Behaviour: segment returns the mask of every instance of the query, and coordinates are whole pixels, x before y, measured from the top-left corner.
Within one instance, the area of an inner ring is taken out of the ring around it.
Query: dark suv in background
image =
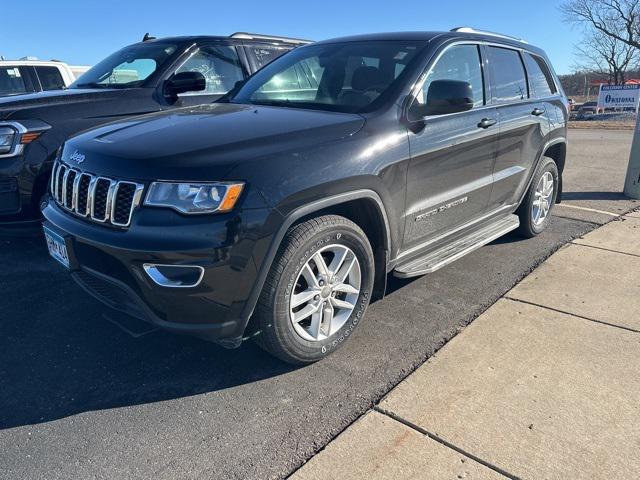
[[[432,272],[514,229],[529,238],[545,230],[554,203],[559,200],[565,157],[568,102],[544,52],[522,41],[504,36],[462,28],[451,31],[378,34],[324,41],[293,50],[259,71],[217,103],[132,118],[84,133],[67,141],[54,167],[51,185],[52,196],[42,214],[50,253],[65,266],[84,289],[108,305],[172,331],[197,335],[233,348],[249,336],[274,355],[292,363],[312,363],[342,345],[362,320],[370,300],[383,296],[388,272],[405,278]]]
[[[298,46],[309,42],[304,40],[245,33],[237,33],[228,37],[196,36],[155,39],[145,37],[145,41],[128,46],[106,58],[88,71],[68,89],[13,97],[0,98],[0,222],[29,219],[38,215],[40,201],[46,190],[56,151],[69,136],[85,129],[129,116],[212,102],[226,93],[236,84],[278,56]]]

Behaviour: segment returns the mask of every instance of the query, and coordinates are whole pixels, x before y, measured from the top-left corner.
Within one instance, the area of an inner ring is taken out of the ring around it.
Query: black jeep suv
[[[237,33],[227,37],[198,36],[151,39],[126,47],[108,57],[87,72],[67,89],[13,97],[0,98],[0,221],[5,222],[35,218],[39,213],[39,203],[46,191],[51,170],[57,149],[71,135],[94,126],[130,116],[211,102],[228,92],[236,83],[277,57],[295,47],[310,42],[296,39],[243,33]]]
[[[326,41],[297,48],[257,72],[220,102],[139,117],[91,130],[67,141],[54,169],[51,185],[52,197],[44,210],[44,227],[51,254],[69,269],[82,288],[107,304],[172,331],[197,335],[233,348],[249,336],[278,357],[295,364],[316,361],[344,343],[362,320],[370,300],[383,296],[388,272],[405,278],[431,272],[516,228],[529,238],[543,231],[559,195],[566,148],[567,101],[543,51],[520,40],[464,28],[444,33],[401,33],[369,35]]]

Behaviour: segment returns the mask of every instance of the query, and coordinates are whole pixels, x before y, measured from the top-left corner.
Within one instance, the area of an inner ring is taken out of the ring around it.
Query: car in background
[[[578,117],[584,117],[588,116],[595,115],[599,112],[597,101],[589,101],[581,105],[578,110]]]
[[[71,66],[61,61],[44,61],[27,58],[19,60],[0,60],[0,97],[64,89],[71,85],[82,74],[91,67],[85,66]]]
[[[192,36],[157,39],[146,36],[143,41],[126,47],[114,53],[93,67],[67,89],[0,98],[0,222],[5,223],[38,218],[40,202],[46,192],[50,173],[57,150],[68,137],[83,130],[126,117],[213,102],[261,67],[293,48],[310,42],[306,40],[244,33],[237,33],[228,37],[216,36]]]

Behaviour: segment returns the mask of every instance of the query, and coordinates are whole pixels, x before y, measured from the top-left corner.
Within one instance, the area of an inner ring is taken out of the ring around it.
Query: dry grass
[[[635,120],[615,121],[597,121],[568,121],[568,128],[581,129],[598,129],[621,130],[633,130],[635,127]]]

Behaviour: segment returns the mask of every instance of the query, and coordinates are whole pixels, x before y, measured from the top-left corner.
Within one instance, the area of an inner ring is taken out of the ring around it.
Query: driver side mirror
[[[203,91],[206,87],[206,80],[202,73],[193,71],[191,72],[181,72],[174,75],[170,79],[166,81],[164,89],[165,96],[171,98],[175,98],[178,94],[193,91]]]
[[[411,107],[410,111],[412,118],[423,118],[428,116],[439,115],[462,112],[473,109],[474,104],[472,87],[468,82],[452,80],[435,80],[430,85],[428,90],[426,104],[422,104],[416,101]]]

